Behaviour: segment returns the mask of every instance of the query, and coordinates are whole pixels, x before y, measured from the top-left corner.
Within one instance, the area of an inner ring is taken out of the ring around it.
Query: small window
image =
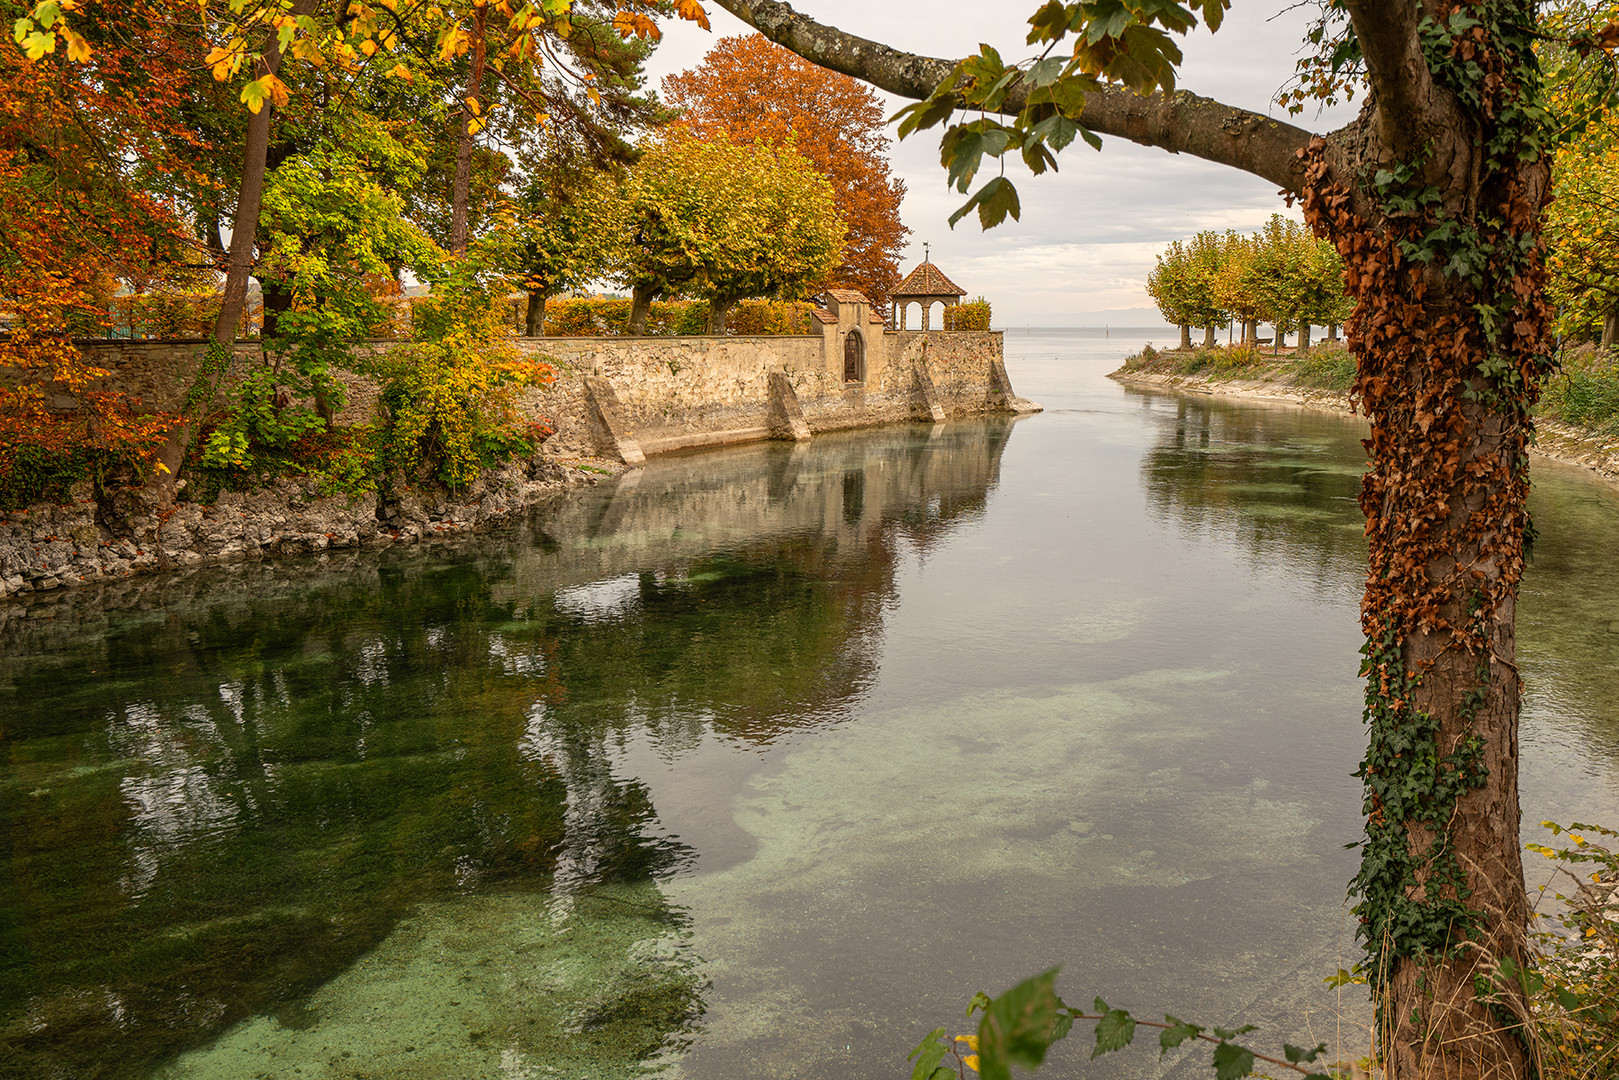
[[[864,382],[864,352],[862,339],[857,332],[851,332],[846,336],[844,354],[844,382]]]

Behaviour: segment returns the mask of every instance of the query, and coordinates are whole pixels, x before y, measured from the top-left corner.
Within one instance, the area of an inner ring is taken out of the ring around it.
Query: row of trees
[[[0,0],[16,46],[0,49],[0,359],[80,393],[91,414],[57,415],[29,376],[0,389],[0,448],[45,438],[94,443],[136,460],[158,448],[158,481],[172,483],[199,428],[218,420],[223,359],[242,326],[250,277],[263,287],[265,353],[278,398],[309,401],[329,421],[342,396],[335,369],[353,364],[347,345],[380,324],[410,276],[465,305],[491,303],[515,286],[529,293],[528,332],[540,332],[546,297],[604,279],[635,291],[639,325],[652,298],[680,294],[710,299],[717,331],[737,296],[800,295],[835,284],[886,294],[906,231],[896,218],[902,187],[887,176],[881,104],[869,88],[823,71],[758,38],[726,39],[699,69],[670,81],[671,110],[646,87],[643,68],[665,16],[707,21],[695,0],[588,0],[527,6],[499,0],[408,6],[347,0],[249,0],[178,8],[137,0]],[[71,345],[71,337],[104,331],[113,294],[205,294],[220,288],[210,358],[199,367],[182,416],[156,416],[118,393],[90,393],[100,376]],[[440,330],[476,347],[499,322],[474,313]]]
[[[1205,329],[1204,346],[1213,346],[1215,329],[1237,321],[1242,325],[1244,343],[1255,341],[1259,322],[1275,326],[1278,345],[1283,334],[1298,331],[1300,348],[1308,349],[1311,326],[1337,327],[1345,321],[1354,307],[1344,288],[1344,263],[1331,243],[1314,238],[1303,225],[1274,214],[1261,230],[1252,234],[1201,232],[1185,242],[1173,241],[1149,275],[1146,287],[1166,321],[1181,327],[1181,348],[1191,348],[1190,330],[1194,327]]]

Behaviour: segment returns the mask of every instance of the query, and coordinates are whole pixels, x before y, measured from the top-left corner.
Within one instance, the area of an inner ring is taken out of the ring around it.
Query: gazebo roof
[[[925,261],[917,267],[897,286],[889,291],[890,297],[925,297],[966,296],[966,291],[958,286],[947,277],[930,261]]]

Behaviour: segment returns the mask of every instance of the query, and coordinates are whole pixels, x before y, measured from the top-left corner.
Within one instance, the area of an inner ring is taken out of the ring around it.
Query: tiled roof
[[[825,324],[835,324],[839,321],[834,315],[823,309],[817,308],[812,311],[813,317],[819,322]]]
[[[841,303],[869,303],[867,297],[857,290],[841,289],[829,289],[827,295]]]
[[[886,317],[875,310],[869,313],[868,321],[873,324],[886,324]]]
[[[897,286],[890,290],[889,296],[965,296],[967,292],[948,279],[932,262],[924,262],[915,269]]]

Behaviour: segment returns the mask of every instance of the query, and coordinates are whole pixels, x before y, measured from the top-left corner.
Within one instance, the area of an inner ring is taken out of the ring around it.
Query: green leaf
[[[29,33],[34,27],[32,20],[27,17],[21,17],[15,20],[13,30],[13,38],[18,44],[22,44],[26,39]]]
[[[1064,115],[1058,114],[1050,117],[1033,126],[1030,130],[1030,135],[1037,140],[1044,141],[1055,151],[1060,152],[1072,143],[1079,131],[1079,125]]]
[[[1159,1037],[1161,1052],[1161,1058],[1170,1049],[1178,1047],[1182,1042],[1199,1034],[1204,1029],[1200,1026],[1182,1021],[1171,1015],[1166,1015],[1165,1019],[1171,1026],[1162,1030]]]
[[[1562,1007],[1566,1010],[1572,1012],[1578,1009],[1581,1004],[1581,999],[1575,994],[1565,989],[1559,989],[1556,993],[1557,999]]]
[[[1252,1073],[1255,1058],[1251,1051],[1232,1043],[1222,1042],[1214,1049],[1213,1060],[1217,1080],[1240,1080]]]
[[[982,229],[987,230],[1000,224],[1009,216],[1014,220],[1020,220],[1020,201],[1015,186],[1006,177],[998,177],[981,189],[978,207],[978,214]]]
[[[1092,1060],[1105,1053],[1116,1051],[1130,1045],[1134,1037],[1136,1022],[1126,1010],[1110,1009],[1098,1021],[1095,1028],[1095,1046],[1091,1055]]]
[[[1043,87],[1055,82],[1060,75],[1066,63],[1063,57],[1051,56],[1036,62],[1024,75],[1025,81],[1033,88]]]
[[[61,9],[57,0],[48,0],[38,5],[32,12],[32,18],[43,27],[48,29],[54,26],[61,18]]]
[[[915,1062],[912,1073],[912,1080],[933,1080],[933,1076],[948,1051],[947,1044],[941,1041],[946,1033],[945,1027],[939,1027],[928,1033],[906,1058]]]
[[[988,995],[981,991],[974,995],[967,1008],[966,1015],[970,1017],[975,1011],[985,1011],[993,1001]]]
[[[934,1071],[928,1078],[928,1080],[958,1080],[956,1071],[948,1066],[940,1065]]]
[[[1010,1080],[1010,1065],[1016,1064],[1032,1071],[1040,1065],[1052,1041],[1060,1003],[1054,989],[1058,969],[1054,968],[1014,987],[993,1000],[985,1011],[978,1031],[981,1080]]]
[[[1257,1026],[1249,1024],[1235,1029],[1229,1029],[1221,1027],[1214,1027],[1212,1030],[1217,1037],[1223,1040],[1228,1040],[1247,1033],[1257,1030]]]
[[[1327,1049],[1326,1043],[1322,1042],[1313,1049],[1307,1050],[1288,1043],[1283,1044],[1284,1055],[1291,1064],[1312,1063],[1321,1055],[1325,1053]]]

